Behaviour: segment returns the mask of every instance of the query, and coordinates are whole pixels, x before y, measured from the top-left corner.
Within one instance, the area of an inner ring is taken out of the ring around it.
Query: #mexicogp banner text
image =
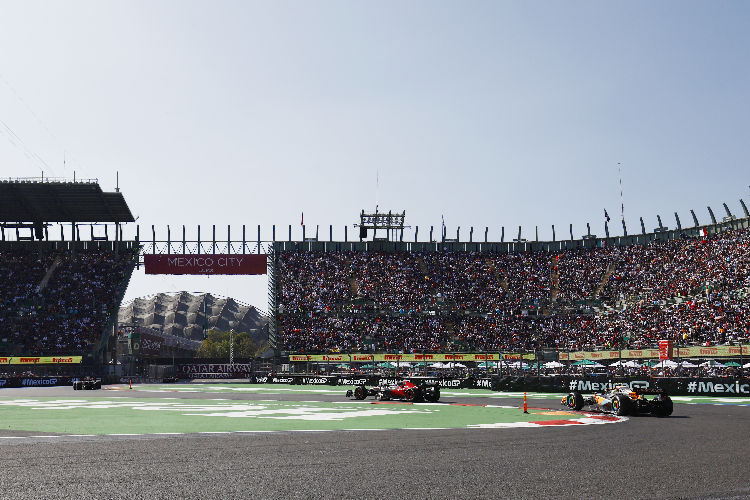
[[[644,349],[640,350],[602,351],[591,351],[559,352],[559,360],[563,361],[570,360],[616,360],[621,358],[628,359],[659,359],[659,349]],[[738,346],[732,346],[724,345],[710,347],[698,346],[675,348],[673,350],[673,358],[731,357],[736,356],[750,356],[750,345]]]
[[[61,356],[27,357],[21,356],[19,357],[0,357],[0,365],[7,364],[19,365],[32,364],[80,364],[82,361],[82,356]]]
[[[505,353],[501,354],[497,353],[465,353],[461,354],[341,354],[315,355],[289,354],[289,362],[342,362],[346,363],[353,362],[447,362],[490,362],[504,360],[535,360],[535,354]]]

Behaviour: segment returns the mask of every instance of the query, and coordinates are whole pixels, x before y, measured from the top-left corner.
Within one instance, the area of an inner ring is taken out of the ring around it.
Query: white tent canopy
[[[622,361],[624,360],[619,360],[609,365],[611,367],[621,367],[619,366],[630,368],[638,368],[642,366],[636,361],[634,360]]]
[[[679,366],[678,363],[667,359],[668,360],[663,360],[652,367],[656,368],[675,368]]]
[[[693,363],[688,360],[685,360],[680,363],[680,364],[681,367],[686,368],[693,368],[698,367],[698,365]]]
[[[713,360],[710,360],[700,364],[701,367],[724,367],[725,365],[717,361]]]
[[[456,362],[447,362],[449,363],[445,363],[443,367],[446,368],[466,368],[466,366],[464,364]]]
[[[564,364],[559,362],[560,361],[551,361],[546,363],[545,363],[541,366],[544,368],[560,368],[565,366]]]
[[[636,368],[641,367],[641,366],[637,361],[633,360],[626,361],[620,360],[617,361],[609,365],[609,367],[618,367],[623,366],[621,367]]]

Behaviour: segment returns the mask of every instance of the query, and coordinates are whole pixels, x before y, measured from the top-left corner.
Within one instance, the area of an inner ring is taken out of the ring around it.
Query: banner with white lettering
[[[0,378],[0,389],[5,388],[36,387],[61,386],[68,386],[72,384],[72,378],[68,376],[61,376],[59,377],[16,377]]]
[[[182,378],[248,378],[252,373],[252,363],[232,364],[226,363],[224,364],[184,364],[178,365],[177,370]]]
[[[144,254],[145,274],[197,275],[259,275],[267,273],[267,254],[194,254]]]

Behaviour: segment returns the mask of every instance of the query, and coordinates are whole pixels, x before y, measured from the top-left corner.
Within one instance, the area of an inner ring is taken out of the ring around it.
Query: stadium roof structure
[[[80,181],[76,182],[56,181],[20,180],[0,180],[0,222],[10,223],[31,222],[52,222],[89,223],[100,222],[119,223],[134,222],[134,218],[121,192],[103,192],[97,181]]]
[[[186,291],[175,293],[160,293],[153,296],[137,298],[119,307],[118,318],[119,323],[146,327],[163,333],[194,340],[202,340],[205,331],[215,329],[223,331],[233,330],[250,333],[254,340],[266,340],[268,335],[265,329],[266,319],[256,308],[227,297],[217,297],[209,293],[192,294]]]

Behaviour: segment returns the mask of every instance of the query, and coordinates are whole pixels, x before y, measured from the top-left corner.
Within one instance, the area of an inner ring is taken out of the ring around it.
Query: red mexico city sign
[[[144,254],[145,274],[202,275],[258,275],[267,273],[267,254],[260,254],[233,255],[227,254],[199,254],[195,255],[185,254]]]

